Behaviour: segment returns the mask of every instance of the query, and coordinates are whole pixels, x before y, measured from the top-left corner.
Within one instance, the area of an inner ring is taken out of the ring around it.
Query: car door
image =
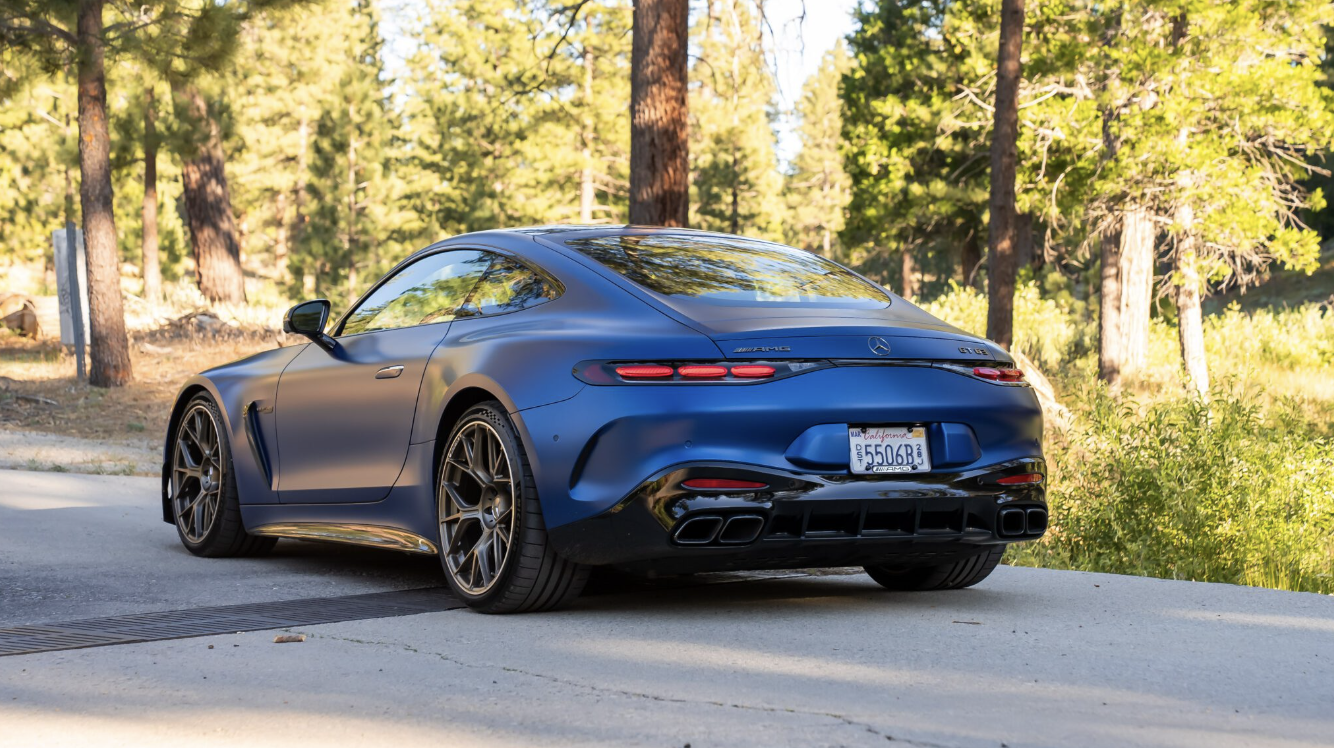
[[[310,343],[284,371],[279,382],[276,403],[279,500],[284,503],[344,503],[377,501],[385,497],[401,471],[408,449],[418,394],[427,360],[445,336],[457,310],[486,271],[493,256],[483,251],[467,249],[431,253],[405,266],[378,284],[341,322],[329,347]]]

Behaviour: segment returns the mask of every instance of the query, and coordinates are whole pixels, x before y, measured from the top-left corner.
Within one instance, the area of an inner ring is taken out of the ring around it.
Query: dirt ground
[[[188,375],[294,341],[275,329],[224,322],[213,314],[191,314],[154,328],[130,331],[130,339],[134,380],[125,387],[102,389],[77,382],[74,356],[55,339],[28,339],[0,329],[0,466],[92,472],[153,473],[174,396]]]

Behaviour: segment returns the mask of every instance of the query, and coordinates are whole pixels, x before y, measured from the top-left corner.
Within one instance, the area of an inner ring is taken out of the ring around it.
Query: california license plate
[[[849,426],[850,471],[855,474],[892,474],[928,472],[931,468],[926,432],[923,426]]]

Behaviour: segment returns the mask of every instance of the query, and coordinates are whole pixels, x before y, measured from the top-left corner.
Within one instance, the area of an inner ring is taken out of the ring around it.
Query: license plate
[[[891,474],[928,472],[931,468],[925,427],[920,426],[849,426],[850,472],[857,474]]]

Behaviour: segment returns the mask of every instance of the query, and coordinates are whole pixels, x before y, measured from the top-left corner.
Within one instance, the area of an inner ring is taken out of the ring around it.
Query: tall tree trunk
[[[300,118],[298,128],[299,150],[297,156],[297,171],[292,193],[293,215],[289,239],[289,245],[299,247],[304,231],[307,218],[304,209],[308,182],[309,118],[304,114]],[[303,276],[303,292],[311,285]],[[281,271],[284,275],[288,275],[288,268],[284,267]],[[302,298],[309,298],[310,294],[306,292]],[[310,271],[308,267],[304,272],[308,275]]]
[[[119,257],[114,219],[103,46],[103,0],[80,0],[77,19],[79,155],[81,179],[80,194],[84,232],[90,312],[90,384],[102,387],[122,386],[131,380],[132,373],[120,286]]]
[[[590,112],[594,104],[592,96],[592,88],[594,72],[594,58],[592,52],[585,48],[583,55],[583,64],[584,72],[582,101],[584,109],[581,119],[582,164],[580,182],[580,222],[584,224],[592,223],[595,203],[594,169],[591,145],[593,138],[596,137]]]
[[[903,298],[910,300],[915,297],[917,288],[916,289],[915,263],[911,248],[906,245],[902,251],[900,293]]]
[[[1017,156],[1017,97],[1021,76],[1021,54],[1025,0],[1002,0],[993,136],[991,150],[988,254],[989,258],[989,292],[987,337],[1007,350],[1013,342],[1013,309],[1016,273],[1015,256],[1015,179]]]
[[[1180,225],[1182,233],[1177,239],[1177,246],[1174,255],[1174,267],[1179,285],[1175,288],[1180,349],[1186,376],[1186,385],[1207,402],[1209,393],[1209,380],[1206,354],[1204,346],[1201,295],[1201,280],[1198,264],[1197,240],[1193,225],[1193,209],[1188,206],[1183,206],[1177,210],[1176,223]]]
[[[1026,212],[1016,214],[1014,234],[1015,248],[1015,269],[1020,269],[1032,266],[1034,262],[1033,219],[1032,214]]]
[[[183,191],[199,287],[204,296],[212,302],[245,303],[244,277],[240,260],[240,250],[225,171],[225,158],[218,124],[209,111],[207,103],[196,85],[186,84],[177,91],[198,134],[194,156],[183,161],[182,170]]]
[[[631,224],[674,226],[685,226],[688,221],[689,185],[687,96],[688,0],[635,0],[632,44],[630,218]]]
[[[1100,238],[1100,262],[1101,266],[1099,350],[1099,377],[1115,390],[1120,387],[1125,355],[1124,345],[1125,339],[1122,328],[1123,289],[1122,278],[1121,238],[1118,232],[1109,231]]]
[[[347,166],[348,214],[346,230],[344,236],[344,253],[348,266],[347,284],[350,295],[356,296],[358,280],[356,250],[356,231],[358,207],[357,196],[357,173],[358,169],[356,113],[354,104],[348,103],[348,135]]]
[[[288,207],[288,194],[286,190],[279,190],[274,199],[275,232],[274,239],[274,247],[275,279],[279,284],[284,285],[289,281],[289,275],[287,265],[290,248],[289,240]]]
[[[1147,210],[1142,207],[1132,207],[1123,212],[1120,251],[1121,309],[1121,331],[1123,342],[1122,374],[1130,377],[1146,365],[1153,295],[1155,225]]]
[[[143,292],[145,300],[156,303],[162,300],[158,224],[157,166],[156,105],[152,83],[145,90],[144,133],[143,141],[144,159],[144,192],[142,206],[142,264]]]
[[[963,285],[968,286],[975,285],[978,270],[982,259],[977,232],[973,231],[969,234],[961,248],[961,277]]]

